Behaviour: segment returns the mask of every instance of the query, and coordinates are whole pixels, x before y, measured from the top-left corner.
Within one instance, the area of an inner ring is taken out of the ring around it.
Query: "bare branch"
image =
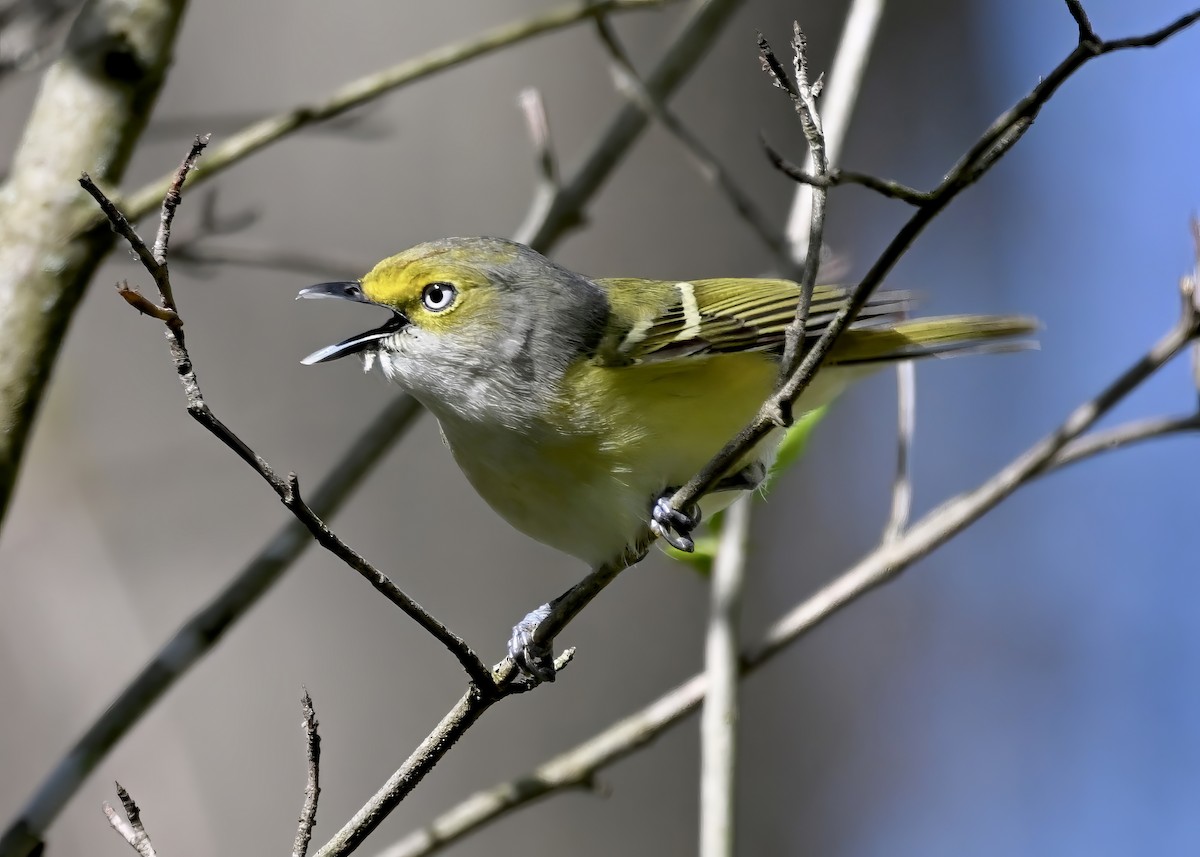
[[[351,81],[324,100],[296,107],[254,123],[213,148],[207,155],[205,170],[191,177],[188,186],[212,178],[282,138],[312,125],[332,119],[373,100],[450,68],[513,46],[530,39],[604,14],[657,8],[675,0],[581,0],[532,18],[497,27],[478,37],[438,48],[425,55]],[[150,184],[130,195],[123,207],[135,222],[156,208],[169,187],[170,178],[166,178]]]
[[[555,196],[552,202],[538,218],[527,220],[514,236],[515,240],[543,252],[581,221],[579,216],[587,199],[594,195],[648,124],[647,114],[638,105],[628,104],[617,115],[586,156],[584,164]],[[692,11],[678,34],[666,49],[662,58],[645,79],[645,89],[656,102],[664,104],[705,55],[726,22],[746,0],[706,0],[692,6]],[[598,2],[591,5],[598,16],[609,13]]]
[[[763,34],[760,32],[756,35],[761,68],[771,80],[774,86],[784,91],[796,102],[799,98],[798,91]]]
[[[1078,26],[1078,41],[1081,43],[1098,41],[1098,37],[1080,0],[1065,0],[1068,10]]]
[[[1142,36],[1103,41],[1096,50],[1103,53],[1133,48],[1155,47],[1200,20],[1200,8],[1180,17],[1173,22],[1157,30]]]
[[[773,166],[792,179],[803,184],[828,188],[848,184],[858,184],[875,191],[886,197],[900,200],[916,206],[925,204],[933,198],[932,192],[920,191],[894,181],[862,173],[842,170],[831,167],[827,175],[821,178],[810,174],[786,159],[762,137],[761,142],[766,153]]]
[[[821,255],[827,193],[825,187],[811,186],[810,218],[803,269],[799,282],[801,292],[794,317],[786,332],[784,349],[780,362],[780,382],[794,372],[802,353],[807,320]],[[816,103],[821,87],[821,79],[810,85],[806,39],[798,22],[794,22],[792,44],[794,56],[795,86],[787,88],[799,117],[808,146],[814,174],[818,177],[826,176],[829,168],[821,119]],[[763,36],[759,33],[758,44],[764,66],[777,82],[782,68]],[[789,401],[780,403],[776,420],[779,425],[789,425],[792,419]]]
[[[302,694],[302,728],[305,734],[307,775],[304,800],[298,824],[298,829],[293,848],[293,857],[306,857],[316,816],[320,791],[319,780],[320,737],[318,731],[318,723],[309,693],[305,688]]]
[[[80,184],[97,202],[116,233],[124,237],[144,267],[153,277],[163,302],[161,306],[155,305],[135,288],[130,288],[127,283],[118,285],[118,292],[128,303],[140,312],[164,322],[176,336],[182,337],[182,321],[177,312],[168,273],[167,256],[171,227],[175,212],[182,200],[180,189],[209,141],[207,137],[196,136],[188,154],[177,169],[162,203],[159,226],[153,250],[147,247],[131,224],[112,201],[98,188],[87,173],[81,175]]]
[[[886,544],[894,541],[902,535],[911,514],[913,491],[911,476],[911,456],[915,431],[916,385],[915,367],[913,361],[909,360],[896,364],[898,425],[896,470],[893,484],[891,505],[882,540]]]
[[[793,259],[785,237],[761,210],[753,198],[739,186],[730,173],[701,140],[668,108],[652,96],[641,79],[606,17],[600,16],[595,21],[597,33],[613,61],[613,78],[618,91],[652,117],[682,146],[701,175],[723,195],[737,214],[752,230],[772,253],[781,274],[788,277],[798,277],[801,271]]]
[[[518,104],[524,117],[537,156],[540,178],[551,186],[556,187],[559,185],[557,160],[552,145],[548,120],[543,99],[539,90],[529,86],[518,94]]]
[[[116,744],[186,672],[223,639],[226,632],[278,581],[284,572],[314,541],[306,525],[295,517],[283,525],[223,590],[184,624],[103,711],[50,772],[0,839],[0,856],[26,855],[71,797]],[[397,396],[341,456],[314,493],[309,505],[319,517],[328,518],[340,508],[356,485],[364,478],[424,411],[410,396]]]
[[[196,162],[208,144],[210,135],[195,135],[191,148],[176,171],[163,198],[160,215],[160,221],[153,250],[153,257],[159,266],[165,269],[172,225],[176,210],[182,201],[181,189]],[[163,295],[164,303],[168,308],[175,309],[174,301],[170,291],[169,279],[164,278],[160,288],[165,286],[167,290]]]
[[[231,266],[274,270],[330,279],[347,277],[347,272],[359,267],[349,259],[344,260],[324,253],[319,254],[266,245],[252,246],[237,246],[225,244],[214,246],[204,246],[193,239],[185,243],[179,243],[172,251],[172,260],[175,264],[196,266],[190,272],[195,276],[203,277],[212,274],[206,268],[210,266]]]
[[[530,136],[538,163],[538,177],[531,206],[521,229],[523,231],[542,221],[548,215],[561,188],[556,158],[551,141],[549,122],[540,92],[534,88],[527,88],[520,93],[518,99]]]
[[[1105,431],[1100,431],[1081,437],[1067,445],[1054,457],[1051,469],[1055,471],[1103,453],[1144,441],[1173,435],[1200,432],[1200,413],[1185,417],[1161,417],[1131,422]]]
[[[107,803],[103,803],[103,810],[114,830],[142,857],[156,857],[156,852],[141,821],[139,807],[118,781],[115,786],[127,818],[122,818],[112,806]]]
[[[210,112],[183,112],[161,117],[153,117],[142,138],[147,141],[176,143],[180,138],[193,137],[196,128],[204,128],[219,139],[241,132],[246,126],[261,121],[264,112],[249,110],[223,110]],[[378,110],[379,101],[375,101],[312,125],[296,132],[313,137],[325,137],[358,142],[382,141],[394,136],[395,128]]]
[[[404,763],[348,822],[316,853],[315,857],[338,857],[353,852],[399,804],[462,736],[501,696],[496,693],[485,697],[472,686],[412,753]],[[500,691],[505,696],[526,692],[535,685],[510,683]],[[555,661],[555,670],[564,668],[575,655],[573,647],[561,654]]]
[[[828,171],[832,172],[841,152],[885,5],[884,0],[853,0],[847,12],[845,22],[829,75],[828,91],[822,97],[822,115]],[[786,231],[796,259],[807,256],[813,198],[810,193],[798,188],[789,215]],[[811,157],[807,157],[805,171],[811,173]]]
[[[565,790],[591,787],[596,773],[646,746],[660,734],[694,711],[704,697],[707,680],[702,672],[665,694],[649,706],[621,720],[572,749],[551,759],[517,778],[476,793],[420,830],[415,831],[381,853],[377,857],[428,857],[493,821],[550,794]]]
[[[204,399],[185,344],[180,325],[167,325],[167,336],[173,361],[187,400],[188,413],[241,458],[269,484],[292,514],[298,518],[320,544],[356,571],[453,654],[475,685],[483,689],[492,688],[491,673],[469,646],[398,587],[385,575],[335,535],[302,499],[296,474],[281,478],[268,463],[217,418]],[[125,236],[155,280],[169,309],[175,310],[165,257],[161,263],[154,259],[118,209],[85,175],[81,181],[109,216],[114,228]],[[177,172],[181,187],[194,158],[189,156]],[[178,205],[168,196],[164,201],[164,207]],[[170,217],[163,215],[169,231]]]
[[[260,243],[241,241],[236,245],[218,243],[214,246],[211,239],[244,231],[259,219],[259,212],[250,207],[226,213],[218,210],[219,188],[212,188],[200,198],[201,213],[199,221],[189,235],[172,238],[170,250],[172,264],[193,265],[192,273],[197,276],[207,276],[211,267],[224,265],[260,268],[292,272],[330,279],[346,278],[348,272],[357,269],[360,263],[347,259],[341,259],[326,252],[316,253],[300,250],[292,250]]]
[[[5,517],[34,420],[68,325],[98,262],[114,244],[108,226],[84,233],[72,227],[84,210],[91,224],[103,223],[81,193],[71,192],[71,183],[86,169],[103,185],[118,184],[165,76],[185,2],[181,0],[130,0],[119,3],[86,3],[74,19],[61,56],[45,74],[24,124],[0,198],[0,423],[0,521]],[[5,122],[11,127],[18,119],[9,110]]]
[[[140,237],[130,222],[111,199],[97,186],[88,173],[80,174],[79,183],[96,201],[107,218],[112,231],[124,238],[147,271],[158,281],[160,265],[149,248]]]
[[[723,519],[719,549],[713,565],[710,614],[705,651],[705,672],[708,688],[701,719],[700,827],[699,840],[701,857],[733,857],[735,841],[737,742],[739,719],[740,642],[739,631],[742,597],[747,563],[753,495],[744,495],[729,507]]]
[[[1195,259],[1195,265],[1192,272],[1181,283],[1181,292],[1185,301],[1190,300],[1194,312],[1200,315],[1200,217],[1193,216],[1191,220],[1191,229]],[[1197,394],[1198,407],[1200,407],[1200,341],[1192,347],[1192,369],[1193,381]]]

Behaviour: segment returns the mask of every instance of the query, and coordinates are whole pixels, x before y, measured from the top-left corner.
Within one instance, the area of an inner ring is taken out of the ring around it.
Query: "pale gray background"
[[[1200,469],[1193,439],[1121,454],[1030,489],[902,580],[842,615],[746,684],[741,836],[745,854],[1194,853],[1200,848],[1195,519]],[[0,818],[13,814],[53,761],[179,623],[228,580],[286,516],[267,487],[188,418],[159,330],[114,297],[112,281],[147,279],[119,254],[103,268],[72,326],[0,544]],[[889,282],[923,292],[930,311],[1030,312],[1046,321],[1041,352],[921,367],[916,478],[919,510],[974,484],[1050,427],[1149,344],[1175,317],[1175,281],[1191,262],[1186,223],[1200,196],[1197,32],[1155,51],[1102,59],[1069,84],[1015,153],[930,229]],[[313,692],[324,738],[323,796],[316,839],[324,841],[392,771],[463,689],[456,663],[352,573],[315,549],[104,762],[52,831],[50,855],[128,853],[97,810],[117,777],[139,798],[161,854],[284,853],[290,844],[304,780],[297,700],[301,683]],[[541,87],[568,174],[618,105],[596,40],[581,27],[454,70],[380,102],[368,123],[389,133],[367,141],[316,133],[291,139],[240,165],[217,183],[226,211],[252,206],[263,218],[232,242],[327,253],[358,276],[379,258],[428,237],[513,232],[532,194],[532,158],[514,97],[527,84]],[[565,635],[581,654],[559,684],[493,709],[365,847],[368,854],[480,787],[517,774],[643,704],[699,667],[706,586],[658,556],[621,578]],[[348,364],[302,368],[302,355],[361,326],[361,311],[291,302],[310,278],[229,267],[203,279],[180,267],[175,281],[201,383],[215,411],[280,470],[295,469],[310,487],[392,390]],[[934,182],[981,129],[1069,50],[1076,30],[1059,2],[907,2],[889,9],[843,163],[925,186]],[[157,118],[266,112],[313,98],[360,74],[543,8],[550,2],[223,2],[192,4]],[[510,530],[476,498],[424,420],[335,522],[339,532],[489,658],[497,658],[511,622],[570,583],[582,569]],[[885,375],[849,394],[819,431],[811,455],[760,511],[746,623],[753,630],[870,548],[882,524],[892,460],[893,393]],[[590,209],[591,225],[563,244],[556,258],[587,273],[676,277],[760,274],[770,259],[662,132],[651,130]],[[692,722],[602,776],[606,797],[566,793],[509,819],[455,848],[457,854],[685,854],[695,850],[696,732]],[[760,155],[758,129],[799,158],[800,135],[787,102],[757,70],[755,28],[784,48],[795,15],[808,27],[816,66],[825,68],[839,32],[840,4],[749,2],[674,104],[768,210],[784,218],[793,188]],[[907,211],[850,188],[834,195],[827,240],[861,272]],[[1103,36],[1140,33],[1187,10],[1182,2],[1088,3]],[[682,9],[617,22],[646,69]],[[188,141],[155,136],[138,150],[128,188],[175,166]],[[34,90],[34,78],[0,88],[0,152],[10,152]],[[1143,412],[1183,411],[1191,401],[1182,364],[1139,399]],[[195,195],[183,206],[176,235],[185,236],[199,209]]]

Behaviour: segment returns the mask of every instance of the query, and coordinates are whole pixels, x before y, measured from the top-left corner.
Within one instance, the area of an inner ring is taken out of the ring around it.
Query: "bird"
[[[777,382],[787,330],[802,294],[798,284],[784,279],[720,278],[680,280],[588,277],[565,268],[525,245],[498,238],[468,237],[427,241],[383,260],[360,279],[323,283],[303,289],[297,298],[335,298],[376,306],[390,313],[381,325],[314,352],[301,362],[312,365],[354,355],[413,396],[435,416],[451,454],[475,490],[509,524],[534,539],[596,567],[618,554],[647,527],[674,547],[689,551],[697,510],[675,510],[665,501],[753,418]],[[876,291],[834,347],[792,410],[798,415],[829,403],[848,385],[892,362],[975,351],[1030,335],[1037,324],[1022,316],[962,315],[910,319],[911,293]],[[777,429],[743,455],[700,506],[705,515],[763,483],[782,435]],[[851,294],[844,286],[818,285],[813,291],[805,331],[806,348],[821,335]]]

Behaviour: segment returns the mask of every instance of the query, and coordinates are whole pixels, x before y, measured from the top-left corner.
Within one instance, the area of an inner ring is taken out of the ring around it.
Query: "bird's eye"
[[[445,310],[454,302],[457,292],[452,284],[444,282],[435,282],[424,287],[422,294],[422,302],[425,308],[432,312],[439,312]]]

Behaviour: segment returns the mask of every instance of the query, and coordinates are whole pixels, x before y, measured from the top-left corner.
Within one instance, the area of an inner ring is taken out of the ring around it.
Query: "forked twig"
[[[125,814],[124,818],[107,802],[103,804],[103,811],[109,821],[111,827],[142,857],[156,857],[156,852],[142,823],[139,808],[127,791],[117,782],[115,786]]]
[[[84,173],[79,182],[97,201],[115,230],[125,238],[158,286],[163,309],[175,314],[166,322],[168,342],[175,367],[186,396],[188,413],[251,467],[269,484],[292,514],[298,518],[320,544],[360,574],[455,656],[475,686],[484,689],[493,687],[491,672],[466,643],[399,588],[385,575],[335,535],[302,498],[297,476],[280,477],[269,464],[215,416],[204,399],[184,340],[182,324],[171,286],[167,262],[171,224],[181,200],[180,190],[207,140],[197,137],[190,152],[178,169],[163,200],[158,234],[153,254],[115,204]]]

